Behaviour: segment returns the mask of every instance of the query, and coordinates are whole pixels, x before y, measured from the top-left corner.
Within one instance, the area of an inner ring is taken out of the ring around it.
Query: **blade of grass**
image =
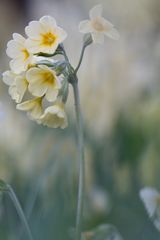
[[[7,193],[12,201],[16,209],[18,216],[19,214],[20,219],[23,224],[27,234],[28,234],[28,236],[29,240],[33,240],[32,234],[29,226],[25,216],[23,210],[19,201],[14,191],[10,185],[6,183],[2,180],[0,180],[0,191],[3,193]]]
[[[27,233],[30,240],[33,240],[32,234],[29,226],[23,211],[19,201],[14,191],[11,186],[7,184],[8,194],[10,197],[15,207],[20,218],[22,223],[23,223],[24,227],[25,228]]]

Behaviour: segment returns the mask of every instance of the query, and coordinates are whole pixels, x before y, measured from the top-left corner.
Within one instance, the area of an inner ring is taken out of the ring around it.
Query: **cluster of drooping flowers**
[[[26,111],[30,118],[38,123],[51,127],[56,127],[65,128],[67,125],[67,117],[65,111],[65,105],[68,93],[68,78],[66,70],[68,63],[62,42],[67,38],[67,33],[57,25],[55,19],[49,16],[44,16],[38,21],[31,21],[25,29],[25,31],[27,38],[25,38],[21,35],[16,33],[13,34],[13,39],[7,43],[7,55],[11,58],[10,65],[10,70],[3,73],[3,80],[9,87],[9,93],[13,99],[17,104],[17,109],[24,111]],[[90,12],[90,20],[82,21],[79,26],[80,32],[90,35],[84,42],[85,46],[86,46],[93,42],[96,43],[102,43],[104,39],[104,34],[114,39],[118,39],[118,33],[110,22],[106,20],[101,16],[102,12],[102,6],[97,4]],[[55,61],[52,57],[59,54],[65,55],[65,61]],[[69,70],[74,71],[70,64],[69,66]]]
[[[13,40],[9,41],[7,47],[7,55],[11,58],[10,65],[11,70],[7,71],[3,73],[3,80],[9,87],[9,93],[17,104],[17,109],[27,112],[31,119],[37,121],[37,122],[50,127],[58,127],[65,128],[67,125],[67,118],[64,109],[63,92],[64,84],[63,69],[64,67],[62,62],[57,62],[50,58],[45,58],[48,56],[54,55],[59,45],[63,42],[67,35],[63,29],[57,26],[55,19],[49,16],[44,16],[38,21],[33,21],[25,28],[25,32],[28,38],[25,38],[19,34],[15,33],[13,35]],[[42,55],[46,56],[42,57]]]

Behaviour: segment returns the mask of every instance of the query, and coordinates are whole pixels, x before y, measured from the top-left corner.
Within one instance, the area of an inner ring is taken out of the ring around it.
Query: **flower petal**
[[[56,91],[55,88],[51,88],[51,87],[47,89],[46,94],[45,96],[48,101],[50,102],[54,102],[55,101],[57,97],[59,92],[58,89]]]
[[[46,32],[51,31],[53,31],[51,30],[57,27],[56,21],[53,17],[49,16],[42,16],[44,17],[40,18],[39,22],[41,23],[43,28],[44,28]]]
[[[17,33],[13,33],[13,39],[17,42],[23,45],[25,42],[25,38],[21,35]]]
[[[15,77],[18,76],[11,71],[6,71],[2,74],[3,78],[3,82],[7,85],[10,86],[14,84],[15,82]]]
[[[26,45],[25,43],[27,50],[28,48],[30,52],[33,53],[39,53],[41,50],[41,40],[40,39],[38,40],[27,39],[26,41]]]
[[[24,71],[26,70],[25,65],[24,67],[23,60],[20,58],[16,58],[18,59],[14,59],[10,61],[10,64],[11,70],[17,74],[19,74]]]
[[[44,94],[45,96],[45,94],[47,90],[47,86],[43,84],[43,83],[38,85],[35,83],[36,84],[31,84],[30,86],[30,83],[28,88],[30,93],[34,96],[38,97],[42,97]]]
[[[37,98],[29,100],[17,105],[16,108],[19,110],[26,111],[28,112],[30,117],[32,118],[30,119],[37,119],[41,116],[43,111],[42,106],[42,99],[40,98]]]
[[[92,28],[91,23],[89,20],[83,20],[85,21],[81,21],[79,25],[79,31],[82,33],[88,33],[92,32]]]
[[[95,6],[91,9],[89,14],[91,19],[93,19],[102,15],[102,9],[103,11],[102,6],[103,5],[99,4]]]
[[[38,21],[31,21],[27,27],[25,28],[25,32],[28,37],[32,39],[35,39],[35,37],[37,41],[37,38],[40,38],[40,34],[42,33],[46,33],[45,32],[41,25]]]
[[[101,33],[97,32],[93,32],[92,35],[93,41],[94,43],[103,44],[104,40],[104,34],[100,32]]]
[[[53,128],[57,128],[59,127],[63,129],[68,126],[67,117],[63,107],[62,108],[58,105],[53,105],[55,106],[51,106],[46,109],[44,113],[37,121],[39,124],[44,124],[42,125],[47,126]]]
[[[63,42],[66,38],[67,36],[66,30],[65,32],[62,28],[58,27],[57,26],[56,32],[59,37],[59,43]]]
[[[27,89],[28,85],[28,83],[25,77],[26,76],[20,76],[16,77],[15,83],[17,90],[17,91],[21,97],[21,101],[22,100],[25,93]]]
[[[120,38],[119,32],[114,28],[113,28],[109,31],[104,32],[104,34],[112,39],[117,40]]]
[[[21,50],[22,46],[20,44],[13,40],[10,40],[7,45],[7,49],[6,52],[7,56],[9,56],[11,58],[16,58],[19,54]]]
[[[16,103],[20,103],[22,99],[22,97],[17,91],[17,87],[15,85],[11,85],[9,88],[9,92],[8,90],[9,94],[13,100],[15,100]]]

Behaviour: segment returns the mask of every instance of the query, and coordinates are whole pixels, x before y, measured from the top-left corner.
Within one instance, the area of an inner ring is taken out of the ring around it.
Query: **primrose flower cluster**
[[[37,123],[45,125],[49,127],[58,127],[65,128],[67,125],[67,117],[64,108],[63,93],[62,89],[64,84],[63,74],[57,70],[59,70],[54,59],[38,56],[39,53],[48,54],[54,54],[57,48],[65,39],[67,35],[63,29],[57,26],[55,19],[49,16],[44,16],[38,21],[31,21],[25,29],[27,37],[25,39],[22,35],[15,33],[13,35],[13,39],[8,42],[6,53],[11,58],[10,65],[10,70],[3,73],[3,80],[9,87],[9,93],[13,99],[17,104],[17,109],[27,112],[31,119],[36,121]]]
[[[68,94],[68,84],[71,83],[69,79],[74,78],[69,76],[73,74],[75,79],[81,62],[75,70],[69,62],[62,44],[68,34],[61,28],[57,24],[54,18],[50,16],[44,16],[38,21],[31,21],[27,27],[25,28],[26,38],[17,33],[13,33],[13,39],[8,42],[6,53],[11,58],[10,65],[10,70],[3,73],[3,82],[9,86],[9,93],[14,101],[17,103],[17,109],[24,111],[26,111],[30,118],[38,123],[51,127],[58,128],[56,127],[65,128],[67,125],[67,117],[65,111],[65,105]],[[102,5],[97,5],[90,10],[90,20],[85,20],[79,23],[79,31],[88,36],[84,40],[84,48],[92,43],[103,43],[105,35],[115,40],[119,38],[118,32],[110,22],[102,17]],[[52,57],[59,54],[64,56],[65,61],[55,61]]]

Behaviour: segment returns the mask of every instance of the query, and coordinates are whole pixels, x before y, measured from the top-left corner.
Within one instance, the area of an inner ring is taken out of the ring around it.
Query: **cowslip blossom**
[[[3,73],[3,80],[5,84],[9,86],[9,93],[13,100],[15,100],[16,103],[20,103],[22,100],[24,95],[27,90],[28,84],[25,74],[23,73],[20,75],[18,75],[11,71],[7,71]]]
[[[26,111],[31,119],[34,120],[38,119],[42,114],[43,112],[42,102],[42,98],[35,98],[24,102],[20,104],[17,104],[17,108],[16,106],[17,109],[22,111]]]
[[[63,100],[63,92],[62,88],[63,78],[62,74],[58,72],[58,67],[56,71],[57,62],[54,59],[42,56],[45,54],[53,54],[56,50],[59,44],[63,42],[67,35],[63,29],[57,26],[55,19],[49,16],[44,16],[38,21],[32,21],[25,29],[27,39],[17,33],[13,33],[13,39],[8,42],[6,53],[11,58],[10,65],[11,70],[9,70],[3,73],[3,82],[9,86],[9,93],[13,99],[17,104],[16,109],[27,112],[27,113],[31,120],[34,120],[49,127],[59,127],[63,128],[67,126],[67,117],[63,107],[64,103],[58,104],[57,99],[61,97]]]
[[[46,99],[50,102],[51,102],[55,101],[58,95],[61,85],[60,81],[56,75],[55,71],[44,65],[40,65],[42,66],[30,68],[27,72],[26,77],[29,83],[28,89],[32,94],[34,96],[41,97],[45,95]]]
[[[102,16],[102,5],[97,5],[91,9],[89,14],[90,16],[90,20],[85,20],[80,22],[79,27],[79,31],[82,33],[90,33],[92,36],[93,42],[96,43],[100,43],[100,44],[104,42],[104,36],[107,36],[115,40],[117,40],[119,39],[119,35],[118,31],[114,28],[113,24],[104,18]]]
[[[27,42],[26,40],[26,45],[30,52],[34,53],[38,53],[41,52],[49,54],[53,54],[57,48],[59,44],[63,42],[67,36],[67,33],[61,28],[57,26],[56,21],[53,17],[48,16],[44,16],[38,21],[31,21],[27,27],[25,29],[26,34],[28,37]]]
[[[13,59],[10,62],[10,67],[13,72],[17,74],[22,73],[20,72],[26,71],[29,67],[29,66],[33,64],[34,60],[33,56],[28,50],[26,46],[26,39],[21,35],[17,33],[14,33],[13,35],[13,39],[9,41],[7,45],[7,48],[6,52],[9,57]]]
[[[149,187],[144,187],[140,192],[140,197],[144,204],[146,209],[149,216],[153,221],[154,224],[156,228],[160,231],[160,194],[156,189]]]
[[[60,103],[58,100],[58,102],[54,104],[54,105],[47,108],[46,109],[44,113],[37,121],[37,122],[49,127],[59,128],[57,127],[59,127],[63,129],[67,127],[68,123],[67,121],[67,117],[64,108],[64,103],[60,101]]]

